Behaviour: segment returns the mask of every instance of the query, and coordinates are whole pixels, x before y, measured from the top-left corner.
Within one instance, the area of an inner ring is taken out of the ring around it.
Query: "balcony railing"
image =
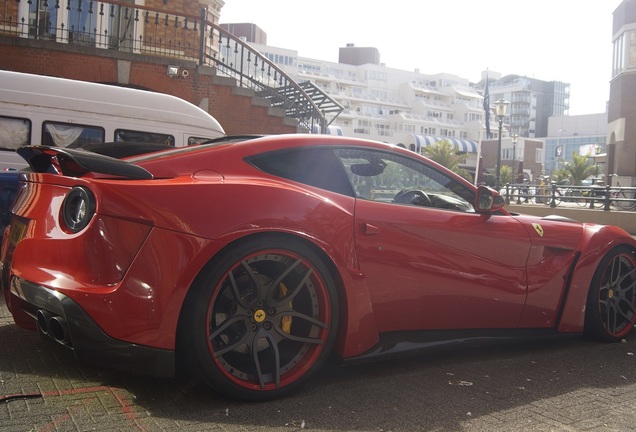
[[[328,125],[325,114],[330,113],[333,120],[344,108],[310,82],[298,84],[266,57],[246,43],[209,20],[206,9],[201,9],[199,14],[173,13],[155,8],[114,1],[70,0],[0,0],[0,35],[48,41],[56,44],[79,45],[91,47],[97,50],[112,50],[195,61],[199,64],[215,67],[218,74],[234,78],[239,86],[252,89],[260,96],[269,100],[273,106],[283,109],[288,117],[296,119],[300,125],[310,131],[325,130]]]

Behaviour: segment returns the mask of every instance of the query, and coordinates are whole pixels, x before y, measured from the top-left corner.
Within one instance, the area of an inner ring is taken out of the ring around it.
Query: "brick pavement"
[[[455,350],[362,365],[328,368],[292,397],[271,402],[255,404],[231,401],[175,380],[160,380],[103,369],[77,362],[71,354],[60,347],[14,325],[4,304],[0,299],[0,398],[13,395],[31,396],[0,402],[0,428],[3,432],[26,431],[222,431],[407,431],[625,431],[636,430],[636,334],[624,343],[599,344],[576,338],[509,344],[488,348]]]

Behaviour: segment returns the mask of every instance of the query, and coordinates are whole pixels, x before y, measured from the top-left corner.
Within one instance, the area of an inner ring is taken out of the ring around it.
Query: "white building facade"
[[[479,143],[483,138],[485,115],[483,107],[483,95],[471,88],[469,80],[450,74],[425,75],[416,70],[412,72],[387,67],[382,64],[366,63],[357,65],[299,57],[297,51],[263,45],[251,44],[289,75],[298,82],[311,81],[345,108],[330,125],[327,133],[375,140],[403,146],[415,151],[441,140],[448,140],[456,146],[457,150],[466,156],[464,167],[472,171],[477,163]],[[356,48],[350,45],[345,48]]]
[[[447,140],[454,144],[458,152],[465,156],[462,168],[474,173],[480,160],[497,159],[494,155],[485,159],[481,159],[481,142],[498,140],[498,121],[491,109],[490,116],[491,137],[486,137],[484,102],[483,96],[487,75],[491,108],[497,99],[503,98],[510,102],[508,113],[503,120],[501,152],[502,166],[525,160],[527,166],[534,166],[530,178],[546,173],[546,163],[556,165],[555,159],[548,156],[555,150],[544,146],[554,144],[552,131],[548,131],[548,119],[552,116],[568,117],[569,103],[569,84],[556,81],[548,82],[517,75],[501,76],[498,72],[484,71],[480,83],[471,84],[468,79],[445,73],[429,75],[414,71],[408,71],[390,68],[380,62],[380,55],[377,49],[350,44],[340,49],[338,62],[300,57],[297,51],[268,45],[255,43],[247,34],[245,40],[297,82],[310,81],[345,108],[337,117],[328,119],[331,123],[326,131],[317,132],[376,140],[400,146],[419,152],[425,147],[441,140]],[[525,139],[533,141],[533,151],[526,154],[524,147]],[[496,163],[487,162],[484,166],[492,169]],[[510,135],[517,135],[518,141],[511,140]],[[595,132],[594,142],[600,144]],[[544,144],[537,147],[536,142]]]

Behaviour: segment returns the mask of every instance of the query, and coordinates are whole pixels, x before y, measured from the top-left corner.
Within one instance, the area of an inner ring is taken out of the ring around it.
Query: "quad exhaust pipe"
[[[57,342],[65,345],[70,342],[68,327],[65,319],[62,317],[54,315],[47,311],[43,310],[38,310],[36,314],[36,319],[37,325],[42,334],[49,336]]]

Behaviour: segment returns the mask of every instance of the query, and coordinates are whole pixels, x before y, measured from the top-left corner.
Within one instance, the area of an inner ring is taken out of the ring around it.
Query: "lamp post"
[[[513,147],[512,164],[512,173],[513,183],[518,183],[518,179],[517,179],[515,170],[516,158],[516,146],[518,138],[518,134],[513,134],[511,137]]]
[[[566,131],[565,129],[560,129],[559,132],[557,144],[557,155],[558,153],[555,170],[557,171],[560,169],[559,166],[560,161],[563,157],[563,150],[561,146],[561,139],[563,132],[567,132]]]
[[[509,102],[502,98],[499,98],[495,103],[495,108],[496,116],[498,120],[498,138],[497,157],[496,180],[496,190],[499,191],[500,189],[501,161],[501,155],[502,133],[502,128],[503,120],[506,115],[507,110]]]

